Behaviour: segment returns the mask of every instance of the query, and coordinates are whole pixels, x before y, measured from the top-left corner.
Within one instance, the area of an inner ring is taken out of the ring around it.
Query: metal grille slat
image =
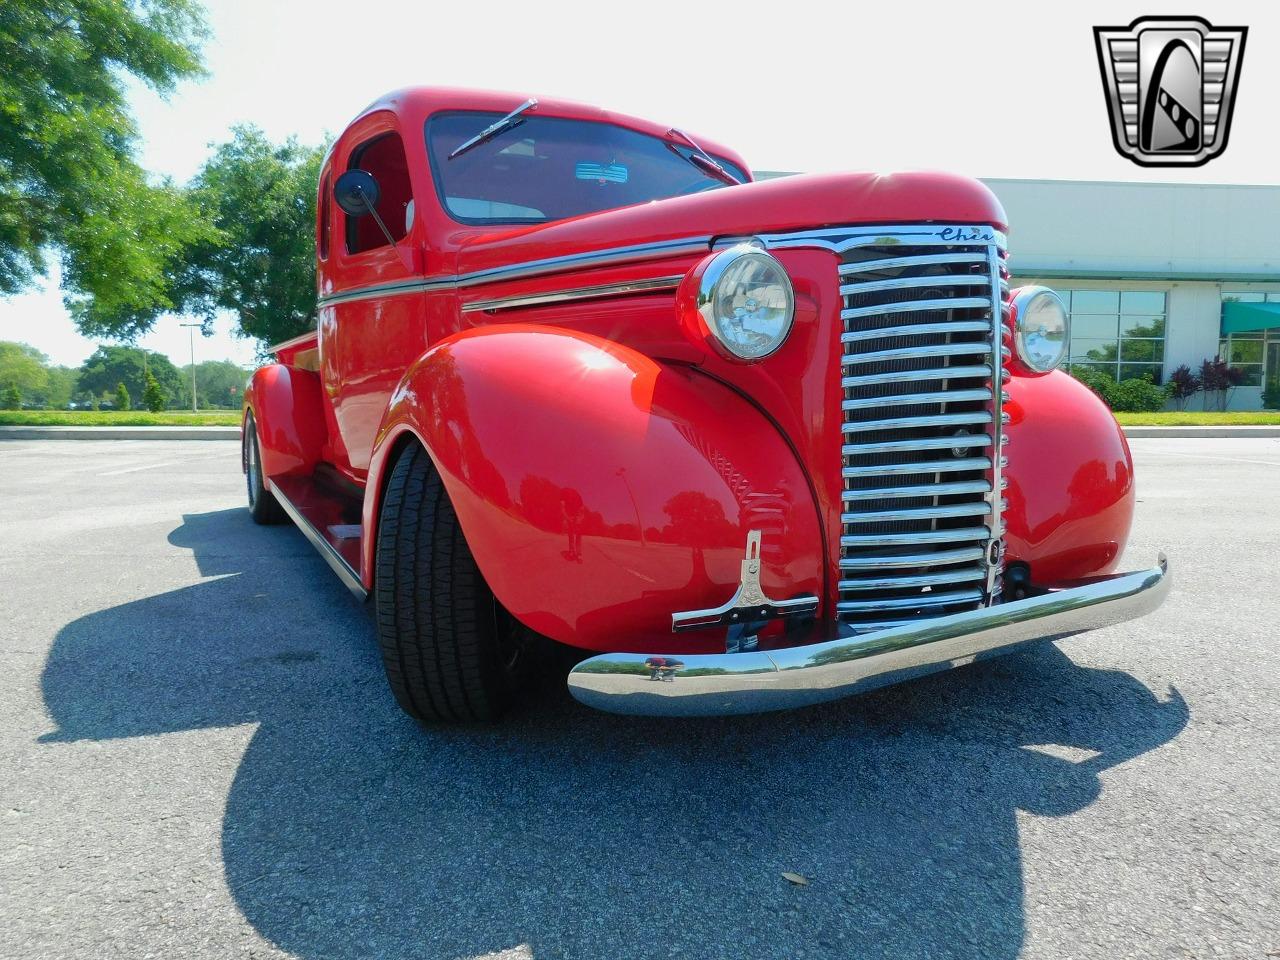
[[[851,433],[931,427],[991,424],[992,418],[990,411],[974,411],[963,413],[908,417],[845,423],[842,432]]]
[[[869,578],[843,579],[839,581],[838,588],[842,591],[861,591],[883,589],[904,589],[908,588],[970,582],[983,579],[985,575],[985,568],[979,565],[935,573]]]
[[[842,387],[848,389],[866,385],[906,382],[921,380],[932,381],[977,378],[989,378],[991,374],[991,366],[965,366],[963,367],[945,367],[922,370],[905,370],[889,371],[884,373],[842,378]]]
[[[876,523],[891,520],[921,520],[964,517],[986,516],[991,510],[991,504],[985,501],[981,502],[861,512],[842,514],[842,523],[846,525],[861,523]]]
[[[843,260],[838,269],[842,299],[841,366],[842,502],[838,617],[858,630],[870,630],[988,604],[999,590],[999,553],[992,541],[1002,537],[1004,442],[1001,380],[1008,357],[1004,325],[1005,272],[998,230],[955,229],[956,242],[939,244],[935,238],[913,243],[911,236],[937,237],[936,229],[905,227],[892,231],[903,240],[832,244]]]
[[[841,535],[841,547],[904,545],[915,545],[935,543],[953,543],[969,541],[985,541],[991,538],[991,530],[986,527],[961,528],[892,533]]]
[[[871,477],[882,475],[923,474],[983,471],[990,469],[992,463],[990,458],[982,457],[939,461],[907,462],[861,467],[842,467],[843,478],[864,477]]]
[[[990,327],[990,321],[955,321],[864,329],[846,332],[841,335],[841,343],[849,343],[866,340],[903,337],[913,337],[936,334],[981,333],[988,331]]]
[[[864,272],[895,270],[901,268],[966,263],[984,263],[987,258],[984,252],[974,252],[930,254],[915,256],[886,258],[842,264],[839,268],[840,275],[844,276]]]
[[[969,590],[944,593],[921,593],[910,597],[890,598],[862,601],[838,601],[837,609],[843,611],[896,609],[922,607],[932,607],[972,602],[984,599],[983,590]]]
[[[921,486],[881,487],[867,489],[845,490],[842,495],[843,501],[952,496],[963,494],[979,494],[984,495],[990,492],[991,486],[990,482],[984,479],[944,483],[940,482]]]
[[[890,395],[879,397],[845,399],[842,403],[842,410],[846,412],[861,409],[889,406],[969,403],[984,403],[991,401],[992,393],[990,388],[983,388],[935,392]]]
[[[846,320],[892,313],[898,313],[922,311],[947,311],[965,308],[991,308],[990,296],[908,301],[874,306],[849,308],[841,311],[841,318]]]
[[[896,554],[861,555],[856,557],[841,558],[840,570],[866,570],[908,568],[923,568],[982,560],[985,555],[985,549],[981,545],[950,550]]]
[[[990,348],[988,344],[979,342],[951,343],[917,347],[905,347],[859,354],[851,353],[842,355],[841,361],[843,366],[865,363],[882,363],[888,361],[924,357],[928,358],[974,355],[990,355]]]
[[[975,286],[989,285],[989,277],[972,274],[940,275],[929,274],[921,276],[862,282],[840,286],[840,294],[845,295],[852,293],[858,294],[888,290],[928,288],[955,286]]]

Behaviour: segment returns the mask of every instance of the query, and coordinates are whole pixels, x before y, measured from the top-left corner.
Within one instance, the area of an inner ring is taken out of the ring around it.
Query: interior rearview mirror
[[[359,169],[351,169],[340,175],[334,185],[334,198],[338,206],[350,217],[360,217],[375,211],[380,198],[380,189],[374,176],[367,171]]]

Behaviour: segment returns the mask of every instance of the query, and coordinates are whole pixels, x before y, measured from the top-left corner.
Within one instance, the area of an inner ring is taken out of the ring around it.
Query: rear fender
[[[363,574],[371,587],[379,501],[394,454],[410,436],[423,444],[440,473],[476,561],[496,597],[519,621],[554,640],[594,650],[652,650],[655,640],[674,653],[724,649],[723,631],[671,635],[671,613],[717,606],[731,596],[739,581],[748,530],[763,531],[761,585],[772,598],[824,594],[823,544],[818,513],[806,476],[778,430],[747,401],[705,375],[664,363],[605,339],[557,328],[511,325],[469,331],[446,339],[423,355],[407,372],[389,406],[372,457],[364,511]]]
[[[1011,399],[1003,405],[1011,420],[1005,429],[1008,440],[1006,539],[1007,562],[1027,562],[1033,583],[1055,584],[1108,573],[1115,569],[1127,541],[1133,517],[1135,497],[1132,459],[1124,434],[1107,406],[1083,384],[1060,370],[1041,376],[1014,376],[1005,383]]]
[[[245,420],[252,411],[261,448],[263,474],[267,478],[289,475],[309,475],[321,458],[327,434],[320,381],[318,373],[281,364],[271,364],[254,371],[244,394]]]

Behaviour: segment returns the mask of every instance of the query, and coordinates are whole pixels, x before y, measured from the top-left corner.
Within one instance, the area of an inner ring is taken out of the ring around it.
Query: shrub
[[[1169,396],[1170,387],[1155,385],[1149,375],[1117,382],[1109,374],[1088,368],[1076,368],[1071,371],[1073,376],[1088,387],[1105,402],[1110,409],[1117,412],[1155,412],[1163,408]]]
[[[1111,409],[1118,412],[1155,412],[1164,408],[1169,396],[1169,387],[1155,385],[1148,374],[1140,378],[1132,378],[1116,383],[1106,398]]]
[[[1231,392],[1243,381],[1244,373],[1240,368],[1230,366],[1218,355],[1213,360],[1205,359],[1201,364],[1200,377],[1205,395],[1204,405],[1206,410],[1210,409],[1211,398],[1217,411],[1224,411],[1228,408]]]
[[[19,410],[22,406],[22,395],[20,390],[17,385],[12,383],[4,390],[2,398],[0,396],[0,407],[7,410]]]
[[[1175,369],[1170,375],[1168,384],[1170,395],[1179,411],[1184,411],[1190,399],[1201,390],[1202,383],[1201,378],[1185,364]]]
[[[163,411],[166,405],[166,400],[164,392],[155,376],[148,370],[145,379],[145,387],[143,397],[143,403],[147,410],[153,413]]]
[[[117,386],[115,397],[115,409],[123,411],[127,411],[131,409],[131,398],[128,390],[124,383],[120,382]]]
[[[1280,386],[1273,384],[1264,389],[1261,397],[1264,409],[1271,410],[1280,410]]]

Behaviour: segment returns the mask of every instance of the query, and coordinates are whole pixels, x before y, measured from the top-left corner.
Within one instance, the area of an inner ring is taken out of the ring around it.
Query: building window
[[[1092,369],[1107,373],[1118,381],[1149,376],[1154,383],[1162,384],[1166,319],[1166,293],[1162,291],[1087,290],[1058,291],[1071,315],[1069,369]]]
[[[1265,356],[1269,340],[1273,350],[1280,350],[1280,327],[1275,329],[1237,332],[1223,335],[1219,342],[1219,354],[1229,365],[1237,367],[1243,372],[1242,386],[1259,387],[1263,385]],[[1280,293],[1242,292],[1224,292],[1222,299],[1224,304],[1228,302],[1280,303]]]

